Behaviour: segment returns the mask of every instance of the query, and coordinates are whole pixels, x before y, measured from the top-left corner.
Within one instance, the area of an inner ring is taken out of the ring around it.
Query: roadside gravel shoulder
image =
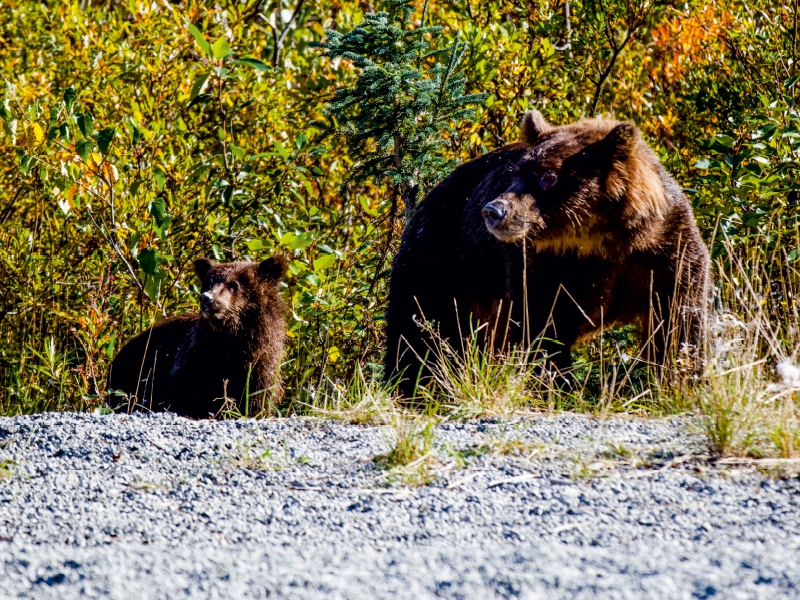
[[[95,594],[117,598],[226,597],[514,597],[527,598],[620,597],[792,597],[800,594],[800,481],[795,473],[764,473],[751,466],[714,465],[705,458],[703,442],[689,420],[593,419],[575,415],[531,417],[508,422],[449,423],[438,427],[431,485],[408,487],[397,472],[379,469],[373,459],[388,451],[392,430],[314,419],[196,422],[165,414],[122,416],[59,413],[0,419],[0,597],[69,598]]]

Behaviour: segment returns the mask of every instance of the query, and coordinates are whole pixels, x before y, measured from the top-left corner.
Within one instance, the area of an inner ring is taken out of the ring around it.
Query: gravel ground
[[[505,423],[475,422],[437,427],[437,462],[431,465],[429,485],[405,486],[411,474],[379,469],[373,458],[388,451],[392,430],[307,419],[195,422],[168,415],[49,414],[0,419],[0,597],[64,598],[106,596],[115,598],[234,597],[429,598],[767,598],[800,597],[800,480],[795,472],[770,473],[750,466],[712,465],[703,457],[702,439],[687,421],[598,420],[572,415],[526,419]]]

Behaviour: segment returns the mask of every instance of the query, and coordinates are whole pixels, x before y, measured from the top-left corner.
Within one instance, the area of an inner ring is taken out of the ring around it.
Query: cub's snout
[[[230,289],[230,283],[226,284],[217,284],[202,293],[199,300],[200,308],[202,317],[208,319],[212,319],[216,322],[225,322],[230,318],[236,316],[232,314],[238,309],[235,307],[242,305],[245,299],[238,296]]]
[[[200,308],[203,313],[208,313],[212,310],[213,304],[213,295],[209,292],[204,292],[200,297]]]

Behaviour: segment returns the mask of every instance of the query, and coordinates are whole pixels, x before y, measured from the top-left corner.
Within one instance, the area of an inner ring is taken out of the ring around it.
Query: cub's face
[[[200,313],[205,322],[218,329],[236,329],[253,314],[264,308],[263,304],[278,293],[278,285],[286,269],[286,259],[281,256],[275,256],[260,263],[250,262],[216,263],[206,258],[197,259],[194,264],[196,274],[202,281],[200,300]]]
[[[664,192],[651,158],[634,124],[598,120],[584,121],[562,127],[550,126],[538,111],[529,111],[523,120],[522,140],[528,147],[515,164],[509,163],[501,179],[505,190],[482,207],[482,216],[489,231],[500,241],[513,242],[528,239],[537,251],[547,248],[559,250],[574,249],[582,253],[602,252],[602,246],[615,227],[659,211],[664,199]]]

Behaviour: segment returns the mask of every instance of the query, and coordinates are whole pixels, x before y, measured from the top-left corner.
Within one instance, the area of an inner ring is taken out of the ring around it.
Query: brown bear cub
[[[278,286],[287,266],[285,258],[277,255],[262,262],[238,262],[219,264],[205,258],[194,261],[195,272],[202,281],[199,312],[167,318],[128,342],[112,362],[108,383],[112,407],[118,410],[138,409],[171,412],[193,418],[204,418],[217,415],[225,403],[225,398],[233,399],[242,414],[257,415],[267,407],[267,402],[276,402],[280,398],[281,386],[279,368],[285,340],[285,305]]]
[[[392,268],[389,297],[386,372],[389,378],[403,377],[400,392],[410,398],[418,378],[431,374],[422,361],[430,353],[431,338],[415,321],[435,321],[440,335],[458,350],[458,340],[480,321],[495,347],[540,338],[553,363],[561,370],[571,366],[571,350],[578,339],[608,326],[636,322],[643,324],[643,339],[653,351],[650,359],[663,362],[666,347],[673,342],[695,353],[701,348],[704,316],[708,300],[709,257],[694,220],[690,204],[644,141],[634,123],[593,119],[562,126],[549,125],[538,111],[529,111],[523,121],[521,140],[462,165],[427,195],[408,224]]]

